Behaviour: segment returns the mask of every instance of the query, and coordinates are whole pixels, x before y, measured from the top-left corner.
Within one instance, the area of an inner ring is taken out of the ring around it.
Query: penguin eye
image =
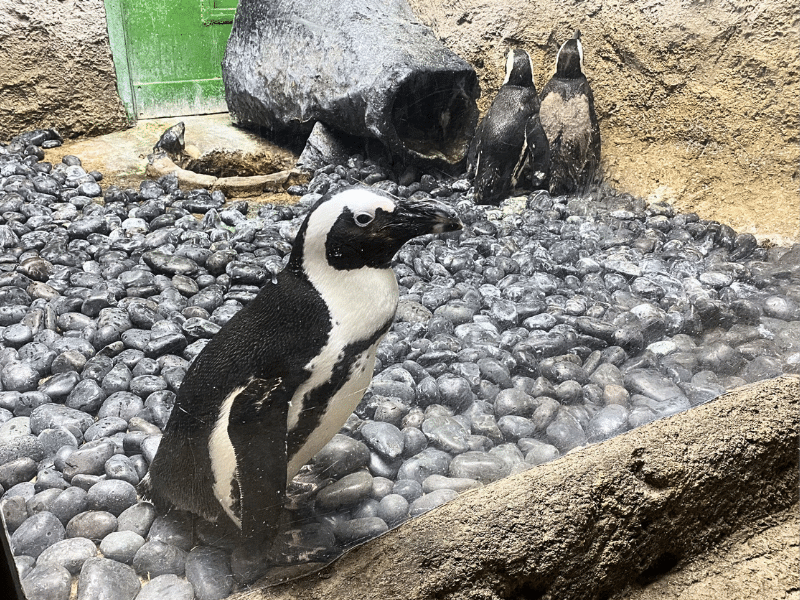
[[[363,212],[355,215],[354,219],[356,224],[361,227],[365,227],[374,220],[374,215],[369,213]]]

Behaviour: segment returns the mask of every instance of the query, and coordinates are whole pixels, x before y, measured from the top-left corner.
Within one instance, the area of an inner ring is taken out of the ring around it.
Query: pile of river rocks
[[[60,143],[56,131],[42,130],[19,136],[0,151],[0,505],[28,599],[67,600],[75,577],[78,599],[223,598],[277,564],[328,560],[342,550],[452,499],[459,493],[559,457],[569,451],[710,400],[732,387],[800,370],[800,248],[765,248],[729,227],[604,188],[581,197],[551,197],[544,192],[508,200],[498,208],[473,205],[468,181],[423,173],[412,167],[394,169],[358,156],[317,170],[308,184],[290,189],[300,198],[296,206],[250,206],[204,190],[181,191],[174,176],[141,183],[140,190],[101,189],[101,173],[87,173],[74,155],[55,165],[43,162],[43,149]],[[243,551],[231,529],[176,512],[163,516],[137,497],[135,488],[153,458],[186,369],[208,340],[283,267],[303,217],[321,194],[352,184],[367,185],[401,197],[436,198],[453,206],[465,224],[463,232],[415,239],[398,252],[394,266],[402,295],[396,322],[379,348],[375,379],[355,414],[290,487],[284,531],[271,558]]]

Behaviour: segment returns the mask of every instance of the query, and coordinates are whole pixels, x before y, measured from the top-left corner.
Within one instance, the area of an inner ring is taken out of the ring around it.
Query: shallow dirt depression
[[[478,0],[408,0],[421,21],[431,27],[444,44],[471,63],[479,73],[482,92],[479,107],[485,112],[503,79],[506,52],[517,46],[529,51],[535,67],[535,81],[539,91],[553,72],[557,49],[578,27],[582,33],[585,70],[592,86],[602,135],[604,162],[610,184],[639,196],[673,202],[680,210],[697,212],[702,218],[713,219],[784,246],[800,240],[800,199],[797,195],[800,154],[798,117],[800,57],[797,50],[800,39],[795,1],[713,0],[701,3],[650,0],[563,2],[556,0],[489,2]]]

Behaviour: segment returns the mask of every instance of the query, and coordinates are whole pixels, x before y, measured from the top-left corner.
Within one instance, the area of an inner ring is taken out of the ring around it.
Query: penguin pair
[[[549,183],[549,190],[552,195],[561,195],[582,192],[596,180],[601,158],[601,143],[599,127],[595,112],[592,90],[583,71],[583,51],[580,31],[576,31],[573,37],[562,45],[556,57],[556,72],[542,90],[539,116],[550,145],[551,167]]]
[[[516,49],[509,53],[506,68],[506,77],[495,99],[477,129],[468,154],[468,176],[474,176],[474,199],[478,204],[497,204],[515,190],[547,188],[552,195],[562,195],[582,190],[594,180],[600,161],[600,134],[595,112],[592,91],[583,72],[583,53],[579,30],[560,47],[556,60],[556,72],[537,97],[530,58],[524,50]]]
[[[214,336],[188,369],[155,458],[139,486],[140,493],[163,511],[173,508],[187,510],[210,521],[230,521],[240,529],[245,540],[266,551],[274,539],[288,482],[339,430],[362,398],[372,376],[378,344],[390,327],[398,302],[398,286],[389,261],[405,242],[416,236],[461,229],[460,221],[442,205],[431,202],[396,201],[363,188],[351,188],[325,197],[313,207],[299,230],[286,268]]]
[[[467,163],[467,175],[474,178],[474,198],[476,203],[497,205],[514,190],[521,189],[536,189],[544,186],[547,179],[550,159],[547,139],[538,115],[540,102],[534,85],[532,62],[526,51],[519,49],[510,50],[507,58],[505,79],[498,93],[478,127],[468,150]]]

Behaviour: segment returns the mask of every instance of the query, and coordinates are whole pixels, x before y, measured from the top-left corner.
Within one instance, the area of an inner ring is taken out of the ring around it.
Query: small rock
[[[102,598],[107,598],[117,600],[134,600],[139,592],[141,585],[139,578],[131,567],[106,558],[95,557],[86,561],[82,567],[78,581],[78,591],[77,600],[92,600]]]

